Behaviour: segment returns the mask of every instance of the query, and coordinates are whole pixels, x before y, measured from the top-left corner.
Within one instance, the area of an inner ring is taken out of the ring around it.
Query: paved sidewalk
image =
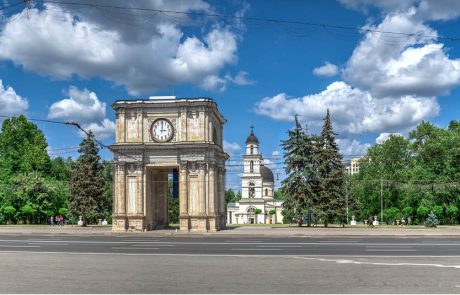
[[[168,229],[145,232],[112,232],[110,226],[99,226],[79,227],[68,226],[60,227],[38,226],[0,226],[0,234],[15,235],[27,234],[72,235],[142,235],[146,236],[169,235],[176,235],[180,236],[187,235],[213,235],[217,236],[228,235],[261,236],[365,236],[460,236],[460,226],[444,226],[433,229],[418,227],[377,227],[372,228],[362,227],[330,227],[326,228],[322,227],[304,227],[300,228],[296,227],[276,227],[254,226],[230,227],[226,230],[217,232],[201,233],[190,233]]]

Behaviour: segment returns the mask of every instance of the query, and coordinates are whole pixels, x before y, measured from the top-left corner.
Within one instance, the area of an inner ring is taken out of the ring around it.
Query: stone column
[[[218,211],[217,194],[216,188],[217,184],[216,179],[216,169],[215,164],[211,163],[210,165],[209,163],[208,176],[208,195],[207,193],[208,199],[208,210],[209,229],[210,231],[214,231],[218,229],[218,225],[217,221]]]
[[[127,229],[126,210],[126,182],[125,163],[121,162],[115,163],[114,184],[114,207],[113,222],[112,229],[115,231],[124,231]]]
[[[225,208],[225,168],[221,167],[219,168],[218,183],[218,213],[218,229],[223,229],[226,227]]]
[[[189,200],[188,181],[188,162],[181,162],[179,168],[179,195],[180,215],[179,213],[180,221],[180,230],[188,231],[190,228],[189,208],[188,204]]]
[[[207,162],[197,162],[197,168],[199,172],[199,175],[198,179],[199,183],[198,185],[199,189],[198,204],[198,231],[208,231],[207,212],[207,198],[208,194],[207,183]]]

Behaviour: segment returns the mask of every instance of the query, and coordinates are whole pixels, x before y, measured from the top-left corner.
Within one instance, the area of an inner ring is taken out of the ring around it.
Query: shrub
[[[258,208],[256,209],[255,210],[255,214],[261,214],[262,212],[262,210]]]
[[[437,227],[437,226],[439,223],[437,218],[435,214],[431,211],[428,216],[428,217],[424,223],[426,227]]]
[[[428,208],[422,205],[417,208],[417,216],[418,216],[420,220],[424,220],[426,218],[430,211]]]
[[[449,217],[451,220],[452,225],[455,221],[457,217],[459,209],[455,205],[451,205],[447,207],[446,208],[446,213]]]
[[[390,224],[396,220],[401,218],[401,213],[399,209],[400,208],[392,207],[385,210],[385,216],[384,216],[387,223],[388,224]]]

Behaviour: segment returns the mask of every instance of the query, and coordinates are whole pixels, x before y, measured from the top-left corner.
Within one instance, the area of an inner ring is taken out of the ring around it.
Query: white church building
[[[246,141],[246,150],[243,156],[244,168],[241,178],[241,193],[242,197],[240,201],[233,203],[228,203],[227,208],[227,223],[232,224],[267,224],[282,223],[281,206],[284,201],[274,200],[274,190],[275,182],[273,173],[270,168],[264,165],[263,158],[259,148],[259,142],[251,127],[251,132]]]

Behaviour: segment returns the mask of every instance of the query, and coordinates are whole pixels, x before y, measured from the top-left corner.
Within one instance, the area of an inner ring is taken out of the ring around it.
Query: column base
[[[123,232],[127,230],[127,223],[126,216],[113,216],[112,219],[112,231],[117,232]]]

